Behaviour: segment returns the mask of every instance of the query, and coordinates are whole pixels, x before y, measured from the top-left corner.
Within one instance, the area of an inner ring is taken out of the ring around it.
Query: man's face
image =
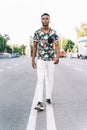
[[[48,26],[50,21],[50,17],[46,15],[45,15],[43,16],[42,16],[41,20],[42,22],[43,27],[44,26]]]

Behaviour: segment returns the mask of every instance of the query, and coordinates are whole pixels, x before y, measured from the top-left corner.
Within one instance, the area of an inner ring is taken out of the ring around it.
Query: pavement
[[[0,130],[87,130],[87,77],[87,60],[70,58],[60,58],[60,61],[58,65],[56,65],[56,68],[54,82],[54,87],[52,97],[52,105],[47,105],[45,102],[45,87],[44,90],[44,104],[45,110],[42,112],[37,112],[34,108],[35,104],[36,106],[37,99],[37,95],[36,80],[37,82],[36,74],[36,70],[32,68],[31,63],[31,58],[25,56],[23,57],[8,59],[0,59]]]

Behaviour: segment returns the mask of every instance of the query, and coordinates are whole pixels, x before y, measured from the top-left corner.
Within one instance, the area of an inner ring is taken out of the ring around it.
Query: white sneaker
[[[38,102],[34,109],[39,111],[43,111],[44,109],[43,103],[42,102]]]

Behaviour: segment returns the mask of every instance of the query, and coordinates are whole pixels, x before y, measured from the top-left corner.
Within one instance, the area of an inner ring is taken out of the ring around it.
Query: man
[[[46,13],[44,13],[41,17],[42,25],[43,26],[34,33],[33,42],[34,43],[33,46],[32,62],[32,66],[33,68],[37,68],[37,78],[38,82],[37,80],[38,98],[38,102],[36,106],[35,107],[36,110],[42,111],[44,110],[43,101],[43,94],[44,80],[45,78],[46,92],[46,102],[49,104],[53,103],[52,102],[52,98],[51,98],[53,86],[53,80],[54,76],[55,64],[58,64],[59,62],[59,39],[58,35],[57,35],[55,30],[51,29],[49,26],[50,19],[50,15]],[[37,61],[36,63],[35,58],[37,55]]]

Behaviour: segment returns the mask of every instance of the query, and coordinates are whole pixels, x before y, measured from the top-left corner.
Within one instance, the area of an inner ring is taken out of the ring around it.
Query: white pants
[[[51,97],[53,86],[54,75],[55,65],[53,62],[54,61],[49,61],[37,60],[37,84],[36,88],[37,86],[37,91],[38,101],[42,102],[43,100],[43,95],[44,81],[45,81],[46,99],[52,98]]]

